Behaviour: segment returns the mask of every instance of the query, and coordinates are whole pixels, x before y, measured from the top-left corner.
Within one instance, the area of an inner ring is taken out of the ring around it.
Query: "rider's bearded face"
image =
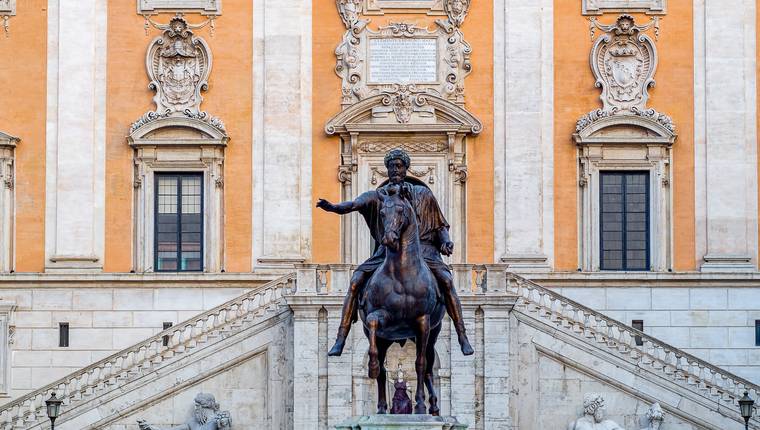
[[[407,172],[407,167],[401,159],[394,159],[389,161],[387,165],[389,181],[391,183],[397,184],[402,182],[406,176]]]

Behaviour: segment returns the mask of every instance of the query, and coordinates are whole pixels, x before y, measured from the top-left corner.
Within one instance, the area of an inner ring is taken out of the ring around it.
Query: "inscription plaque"
[[[437,39],[429,38],[369,38],[369,83],[434,83],[438,81],[437,64],[438,64]]]

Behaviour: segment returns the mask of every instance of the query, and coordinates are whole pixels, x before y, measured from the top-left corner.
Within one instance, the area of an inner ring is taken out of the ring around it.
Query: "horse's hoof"
[[[425,405],[424,403],[417,403],[415,406],[414,413],[417,414],[423,415],[426,414],[426,410]]]
[[[437,406],[431,406],[429,409],[429,414],[433,416],[439,416],[440,410]]]
[[[387,413],[387,407],[378,407],[377,414],[382,415]]]
[[[371,359],[369,363],[368,370],[368,374],[369,378],[373,379],[377,379],[379,377],[380,373],[380,368],[379,361],[376,359]]]

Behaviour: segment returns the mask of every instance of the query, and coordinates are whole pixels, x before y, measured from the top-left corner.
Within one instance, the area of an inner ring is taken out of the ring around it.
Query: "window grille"
[[[185,271],[203,271],[203,174],[156,174],[156,194],[155,245],[154,253],[156,271],[176,272]]]
[[[644,271],[650,269],[649,180],[649,172],[601,172],[600,179],[600,266],[602,270]]]

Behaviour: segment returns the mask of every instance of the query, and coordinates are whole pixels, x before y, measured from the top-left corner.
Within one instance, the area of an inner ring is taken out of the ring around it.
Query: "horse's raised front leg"
[[[380,373],[380,364],[378,354],[379,354],[376,334],[378,329],[383,325],[387,318],[387,312],[380,310],[375,310],[366,317],[366,323],[368,331],[369,351],[368,376],[373,379],[377,379]]]
[[[417,384],[415,398],[415,414],[426,414],[425,399],[425,384],[426,358],[430,333],[430,318],[428,314],[417,318],[417,338],[415,339],[417,356],[415,364],[417,379]]]
[[[380,366],[380,372],[377,381],[378,397],[377,414],[386,414],[388,406],[386,389],[387,381],[387,372],[385,364],[387,352],[392,343],[384,339],[380,338],[377,339],[378,349],[378,358]]]
[[[434,416],[438,416],[440,411],[438,404],[438,399],[434,384],[433,371],[435,360],[435,344],[441,330],[441,325],[438,325],[435,329],[431,330],[427,345],[425,376],[425,383],[428,393],[429,409],[429,413]]]

